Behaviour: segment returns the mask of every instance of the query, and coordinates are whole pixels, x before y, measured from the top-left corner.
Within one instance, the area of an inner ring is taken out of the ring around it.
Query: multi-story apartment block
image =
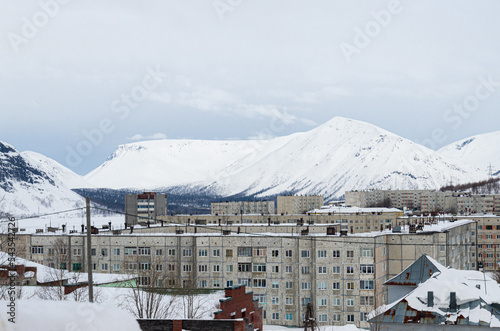
[[[277,213],[285,215],[286,214],[290,215],[299,214],[304,214],[308,211],[319,208],[324,205],[324,196],[309,196],[305,195],[303,196],[277,196]]]
[[[361,207],[390,206],[401,209],[405,208],[425,213],[430,213],[443,211],[467,215],[471,213],[495,213],[500,215],[500,195],[495,195],[473,194],[466,192],[445,192],[429,190],[375,190],[371,191],[349,191],[345,193],[346,200],[346,204]]]
[[[146,222],[148,221],[153,222],[159,218],[157,217],[167,215],[167,195],[154,192],[145,192],[141,194],[127,194],[125,197],[125,223],[128,225],[134,225],[140,222]]]
[[[225,202],[219,202],[211,203],[211,215],[229,215],[252,214],[275,214],[275,208],[274,201],[227,201]]]
[[[262,306],[264,323],[295,326],[301,325],[307,303],[312,303],[318,325],[335,325],[354,324],[359,327],[367,327],[366,314],[387,301],[387,294],[382,285],[386,280],[400,272],[423,254],[427,254],[444,264],[461,269],[475,269],[476,250],[474,240],[476,233],[476,221],[460,220],[425,227],[417,233],[409,233],[407,229],[359,234],[340,236],[331,232],[315,233],[303,226],[272,225],[258,235],[245,233],[237,226],[220,227],[211,225],[201,226],[177,226],[177,233],[156,233],[171,227],[155,225],[139,233],[134,229],[133,233],[105,232],[92,236],[92,269],[101,272],[138,274],[140,284],[147,284],[150,280],[147,272],[155,271],[162,276],[156,280],[158,287],[184,287],[192,284],[200,288],[222,288],[242,284],[252,289],[254,296]],[[19,235],[17,239],[24,242],[27,257],[51,266],[60,267],[75,271],[87,271],[85,234],[59,234],[43,234]],[[283,228],[284,233],[273,233],[272,227]],[[63,242],[64,254],[57,254],[57,249]],[[202,229],[218,232],[209,234],[202,233]]]

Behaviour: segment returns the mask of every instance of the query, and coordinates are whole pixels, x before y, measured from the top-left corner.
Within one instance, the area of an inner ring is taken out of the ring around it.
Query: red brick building
[[[259,306],[258,301],[253,299],[253,292],[246,293],[246,288],[244,285],[240,285],[225,289],[225,299],[220,299],[220,311],[216,312],[214,319],[248,319],[249,324],[253,325],[254,330],[263,330],[262,312],[262,308]]]

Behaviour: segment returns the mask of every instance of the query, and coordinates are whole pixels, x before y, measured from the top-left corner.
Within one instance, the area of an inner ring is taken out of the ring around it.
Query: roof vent
[[[450,311],[455,312],[457,309],[456,292],[450,292]]]
[[[427,296],[427,307],[433,307],[434,303],[434,295],[432,291],[428,291]]]

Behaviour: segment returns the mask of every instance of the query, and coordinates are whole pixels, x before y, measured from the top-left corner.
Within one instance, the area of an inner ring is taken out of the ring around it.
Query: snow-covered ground
[[[344,326],[321,326],[316,329],[319,331],[355,331],[362,330],[364,329],[360,329],[353,325],[346,325]],[[288,327],[282,326],[268,325],[264,325],[263,327],[264,331],[289,331],[300,330],[304,330],[304,328]]]

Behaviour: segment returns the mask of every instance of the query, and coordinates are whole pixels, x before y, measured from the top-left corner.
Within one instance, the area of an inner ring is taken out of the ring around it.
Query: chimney
[[[66,225],[64,224],[62,224],[62,231],[64,234],[65,230]]]
[[[456,292],[450,292],[450,311],[455,312],[457,309]]]
[[[134,227],[132,224],[130,227],[130,232],[132,235]]]
[[[434,295],[432,291],[428,291],[427,296],[427,307],[433,307],[434,303]]]
[[[112,223],[111,221],[108,222],[109,230],[110,231],[111,231],[111,227]]]
[[[84,233],[85,226],[82,224],[81,227],[81,232]]]

